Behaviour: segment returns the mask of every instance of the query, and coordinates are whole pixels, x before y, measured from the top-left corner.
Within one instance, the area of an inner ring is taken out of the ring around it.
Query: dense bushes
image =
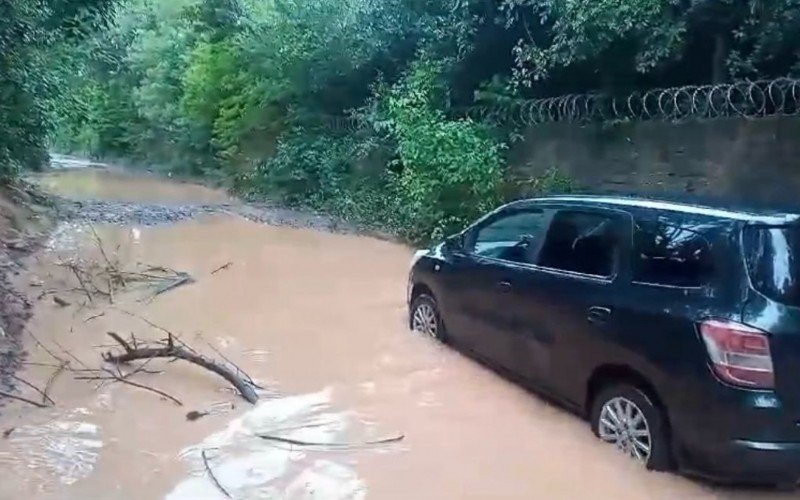
[[[243,179],[242,185],[292,204],[301,204],[328,211],[362,223],[384,226],[412,240],[428,240],[453,231],[500,201],[500,188],[503,180],[502,159],[503,145],[490,135],[486,127],[467,119],[449,120],[442,111],[440,99],[445,93],[445,64],[421,56],[395,86],[379,89],[374,97],[369,120],[372,129],[352,134],[335,135],[323,128],[292,130],[279,144],[276,154]],[[359,164],[368,163],[375,155],[388,162],[369,173],[359,172]]]
[[[120,0],[113,26],[74,47],[56,44],[69,58],[71,70],[59,82],[66,90],[55,103],[58,124],[53,140],[57,147],[98,156],[122,157],[184,173],[220,177],[241,192],[331,212],[366,224],[383,226],[410,239],[428,239],[449,232],[516,191],[504,182],[504,144],[509,132],[465,119],[455,110],[475,103],[509,103],[521,98],[600,90],[611,93],[654,85],[697,84],[734,77],[780,76],[797,71],[800,53],[800,0],[498,0]],[[554,170],[521,188],[538,192],[571,189],[570,181]],[[23,118],[34,120],[47,110],[34,109]]]

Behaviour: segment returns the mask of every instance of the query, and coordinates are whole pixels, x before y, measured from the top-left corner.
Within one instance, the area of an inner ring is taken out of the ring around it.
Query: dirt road
[[[38,409],[17,401],[2,407],[0,449],[0,498],[114,499],[291,498],[461,499],[466,498],[728,498],[779,497],[774,492],[722,490],[676,476],[646,472],[595,440],[583,421],[547,403],[448,348],[406,331],[404,295],[411,249],[382,240],[310,229],[272,226],[244,219],[229,208],[210,210],[168,225],[98,225],[102,244],[128,263],[140,262],[189,272],[197,281],[154,297],[135,291],[106,300],[88,300],[80,290],[56,293],[70,305],[58,306],[43,290],[75,287],[67,271],[55,263],[79,256],[86,261],[101,258],[90,230],[77,219],[57,230],[47,249],[35,255],[17,284],[35,301],[25,368],[17,375],[43,389],[63,358],[75,369],[101,366],[101,352],[112,349],[107,331],[154,340],[164,335],[141,318],[178,334],[187,343],[212,358],[227,357],[263,386],[257,405],[245,403],[222,378],[180,361],[154,360],[134,380],[166,392],[180,400],[182,406],[146,390],[118,383],[76,380],[76,372],[59,373],[48,392],[56,406]],[[158,181],[158,199],[135,196],[143,181],[112,177],[96,172],[92,192],[73,192],[69,171],[46,181],[62,195],[130,202],[229,203],[225,196],[199,187]],[[210,414],[193,422],[185,417],[191,410]],[[41,399],[32,389],[20,387],[20,394]],[[258,436],[281,437],[281,442]]]

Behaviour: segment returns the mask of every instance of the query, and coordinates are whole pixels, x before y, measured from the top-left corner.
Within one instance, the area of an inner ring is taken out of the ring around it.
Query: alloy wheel
[[[604,404],[601,411],[598,426],[598,433],[600,438],[607,443],[613,444],[620,450],[642,463],[647,463],[652,449],[652,438],[647,420],[641,409],[632,401],[623,397],[615,397]]]
[[[433,338],[438,338],[439,325],[436,311],[432,305],[426,302],[419,303],[413,313],[412,322],[412,330],[425,334]]]

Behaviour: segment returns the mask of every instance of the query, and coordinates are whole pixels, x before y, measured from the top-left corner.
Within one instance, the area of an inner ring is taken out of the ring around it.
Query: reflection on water
[[[337,445],[344,442],[366,442],[370,430],[351,415],[333,412],[329,406],[330,390],[316,393],[264,401],[242,416],[230,422],[224,430],[213,434],[199,444],[186,448],[180,456],[190,463],[191,477],[182,481],[166,498],[173,500],[224,497],[220,487],[236,498],[277,498],[298,499],[302,498],[351,499],[364,498],[367,489],[353,467],[354,458],[339,449]],[[265,440],[258,436],[274,436],[314,445],[299,445]],[[335,452],[324,445],[331,442]],[[210,478],[209,470],[213,472],[214,478]]]
[[[62,485],[70,485],[88,476],[94,468],[103,445],[97,425],[84,421],[90,412],[82,409],[77,409],[69,414],[40,425],[26,425],[13,429],[9,437],[10,451],[0,453],[0,466],[42,489],[54,488],[48,478],[56,478]]]
[[[79,200],[97,199],[129,202],[179,204],[212,204],[229,202],[230,198],[222,191],[188,183],[173,182],[150,175],[129,173],[117,170],[89,168],[74,169],[54,171],[34,178],[45,190],[58,195]]]

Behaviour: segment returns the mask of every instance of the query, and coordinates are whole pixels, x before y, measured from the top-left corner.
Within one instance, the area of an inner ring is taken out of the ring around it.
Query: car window
[[[540,256],[539,265],[550,268],[609,278],[614,272],[616,257],[620,244],[619,232],[613,218],[601,214],[582,212],[561,211],[555,215],[548,231]]]
[[[476,255],[523,263],[533,263],[533,253],[538,247],[537,243],[544,225],[544,212],[540,210],[522,210],[503,215],[476,230],[470,251]]]
[[[796,307],[800,306],[800,227],[795,225],[783,226],[773,226],[759,225],[743,227],[742,238],[746,262],[750,278],[754,288],[771,299],[784,304]]]
[[[706,238],[695,230],[679,224],[673,224],[660,220],[635,220],[634,235],[633,270],[633,281],[642,283],[684,287],[699,287],[709,284],[713,276],[714,268],[710,246]]]

